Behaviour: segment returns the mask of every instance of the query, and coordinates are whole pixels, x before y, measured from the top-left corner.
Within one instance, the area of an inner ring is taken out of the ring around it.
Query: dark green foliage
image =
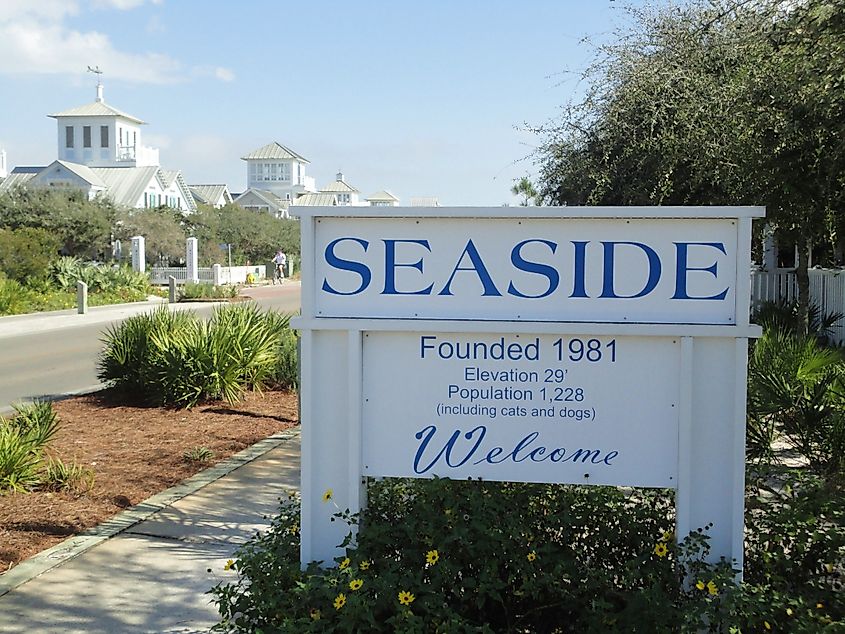
[[[190,407],[203,400],[222,399],[232,402],[239,400],[244,390],[277,385],[278,366],[281,362],[279,350],[288,334],[288,318],[279,316],[271,311],[263,312],[250,302],[217,308],[209,321],[202,321],[193,312],[168,310],[165,306],[153,312],[133,317],[109,329],[105,338],[105,348],[99,359],[98,376],[120,390],[153,404]]]
[[[58,430],[58,422],[50,402],[37,402],[29,405],[15,406],[15,415],[10,419],[0,417],[0,492],[7,490],[23,492],[36,487],[41,481],[41,472],[44,449],[53,438]]]
[[[110,239],[117,215],[117,209],[109,200],[98,198],[90,202],[81,191],[70,190],[64,191],[20,188],[0,195],[0,227],[14,229],[26,227],[44,229],[58,239],[63,253],[87,259],[103,259],[110,251]]]
[[[288,254],[299,254],[299,221],[274,218],[267,213],[244,209],[232,203],[219,209],[203,205],[199,207],[198,211],[185,219],[189,233],[200,240],[200,255],[208,263],[216,262],[227,263],[228,251],[220,248],[220,244],[232,244],[232,260],[234,265],[243,265],[249,262],[253,264],[262,264],[270,260],[279,248]]]
[[[802,316],[799,311],[799,306],[796,300],[791,301],[785,300],[762,302],[752,316],[753,322],[762,326],[764,330],[775,330],[790,333],[796,336],[801,336],[803,327]],[[811,304],[809,308],[808,323],[808,334],[826,342],[832,333],[832,329],[844,316],[842,312],[835,312],[823,313],[819,305]]]
[[[121,211],[115,232],[115,237],[128,244],[133,236],[144,236],[146,260],[149,266],[165,266],[176,265],[186,254],[186,234],[184,224],[185,217],[181,211],[167,208],[135,209]],[[214,260],[222,264],[223,260]]]
[[[201,299],[223,299],[237,297],[239,292],[238,286],[230,285],[215,286],[210,283],[201,283],[187,282],[181,289],[180,296],[180,300]]]
[[[842,584],[845,549],[842,502],[811,481],[783,483],[785,494],[749,497],[745,583],[736,586],[729,566],[703,563],[708,551],[706,535],[696,531],[678,547],[672,542],[672,495],[658,491],[630,494],[614,488],[420,480],[410,481],[388,479],[369,483],[369,506],[360,522],[355,544],[348,538],[334,568],[320,569],[315,563],[302,572],[299,565],[299,505],[295,497],[285,501],[270,530],[243,546],[233,564],[239,580],[211,590],[223,618],[217,630],[235,632],[479,632],[502,633],[755,632],[767,631],[800,632],[840,631],[845,613]],[[414,601],[402,606],[399,592],[412,592]],[[357,522],[346,513],[337,513],[337,521]]]
[[[773,446],[777,440],[783,441],[805,461],[817,473],[834,478],[841,476],[845,461],[845,368],[840,350],[820,347],[817,338],[806,336],[800,337],[779,330],[769,330],[755,343],[749,364],[748,415],[749,438],[748,442],[749,456],[754,460],[769,464],[775,457]]]
[[[8,278],[22,283],[31,278],[42,278],[46,276],[47,266],[57,255],[60,247],[60,243],[57,237],[44,229],[28,227],[22,227],[14,230],[8,229],[0,229],[0,269]]]

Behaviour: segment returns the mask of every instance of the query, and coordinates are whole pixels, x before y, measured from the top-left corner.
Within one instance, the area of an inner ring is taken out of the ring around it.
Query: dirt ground
[[[215,403],[198,406],[190,410],[178,410],[118,405],[105,393],[72,398],[54,403],[61,427],[48,452],[66,462],[74,461],[93,470],[95,477],[93,488],[87,492],[35,492],[24,494],[0,494],[0,574],[25,559],[93,526],[268,436],[297,424],[297,398],[294,392],[266,392],[262,394],[250,393],[238,404]],[[183,453],[202,446],[214,452],[213,460],[203,463],[187,460]]]

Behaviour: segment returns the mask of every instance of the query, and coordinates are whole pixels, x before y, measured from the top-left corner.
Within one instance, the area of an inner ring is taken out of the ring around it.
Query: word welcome
[[[357,284],[345,285],[327,275],[322,280],[321,290],[327,294],[351,296],[361,294],[371,286],[374,269],[384,281],[379,295],[422,295],[453,296],[453,282],[459,274],[475,276],[479,284],[480,296],[493,297],[510,296],[527,299],[540,299],[556,293],[561,289],[571,298],[590,298],[587,288],[589,269],[588,250],[601,249],[600,269],[601,291],[596,297],[602,299],[635,299],[647,296],[656,289],[667,267],[674,278],[673,300],[702,300],[725,301],[730,286],[709,294],[693,295],[688,290],[690,275],[719,280],[718,269],[719,259],[727,260],[727,252],[723,242],[673,242],[674,254],[670,262],[665,262],[656,249],[642,242],[630,241],[574,241],[559,243],[539,238],[523,240],[514,245],[509,251],[510,279],[495,279],[472,238],[468,239],[459,254],[451,254],[455,262],[445,279],[430,279],[424,263],[433,256],[432,244],[426,239],[386,239],[379,241],[383,247],[381,256],[371,257],[371,242],[361,237],[346,236],[337,238],[327,244],[324,253],[325,263],[334,270],[344,272],[348,283],[349,274],[355,274]],[[617,259],[622,251],[626,252],[626,267],[634,257],[642,263],[642,286],[637,292],[621,295],[617,293]],[[397,272],[401,269],[412,269],[419,273],[419,282],[415,287],[397,288]],[[516,272],[535,276],[544,281],[545,288],[530,293]],[[555,256],[561,244],[571,250],[571,261],[563,268]],[[337,253],[339,245],[360,249],[361,258],[342,257]],[[705,266],[691,266],[690,259],[692,252],[699,257],[709,253],[711,263]],[[531,260],[523,251],[529,246],[548,253],[545,260],[536,256]],[[561,272],[568,273],[568,284],[562,285]],[[444,258],[449,254],[438,253],[437,258]]]
[[[535,444],[541,434],[535,430],[525,435],[510,451],[500,446],[482,447],[487,433],[487,427],[481,424],[463,434],[458,428],[443,442],[442,436],[437,443],[435,437],[438,431],[436,425],[428,425],[414,435],[420,442],[414,457],[413,469],[415,474],[422,475],[437,467],[452,469],[457,469],[468,464],[474,466],[484,464],[496,465],[507,462],[516,463],[538,463],[548,461],[555,463],[575,463],[612,466],[612,462],[620,453],[615,450],[607,451],[596,449],[556,447],[552,448]]]

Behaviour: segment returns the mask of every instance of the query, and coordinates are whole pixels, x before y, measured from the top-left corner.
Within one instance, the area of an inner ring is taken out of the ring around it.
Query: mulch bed
[[[24,494],[0,494],[0,574],[25,559],[91,527],[241,450],[273,434],[297,425],[297,394],[288,392],[250,393],[238,404],[212,403],[185,410],[130,406],[118,403],[107,391],[64,400],[54,403],[61,427],[48,452],[67,462],[73,461],[92,469],[95,475],[94,487],[88,492],[35,492]],[[214,452],[214,459],[203,464],[186,460],[183,453],[203,446]]]

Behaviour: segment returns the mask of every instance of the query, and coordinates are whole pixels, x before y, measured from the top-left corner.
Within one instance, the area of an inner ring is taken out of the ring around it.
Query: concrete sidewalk
[[[278,499],[299,487],[300,444],[298,430],[272,437],[117,516],[89,534],[76,537],[25,562],[0,577],[0,633],[65,633],[206,632],[218,621],[216,609],[209,602],[208,590],[220,581],[235,580],[235,573],[223,571],[226,562],[240,545],[268,524],[278,509]]]

